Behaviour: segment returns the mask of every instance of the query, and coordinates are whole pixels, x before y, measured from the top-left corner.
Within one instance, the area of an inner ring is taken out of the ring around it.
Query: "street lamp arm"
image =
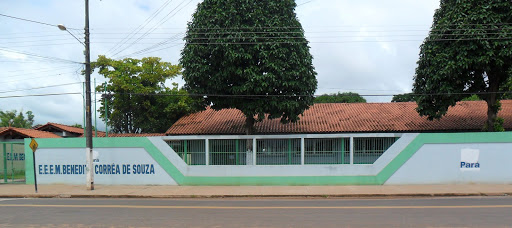
[[[67,29],[64,25],[60,24],[56,26],[60,29],[60,30],[68,32],[68,33],[72,36],[85,47],[86,45],[79,39],[68,30]]]

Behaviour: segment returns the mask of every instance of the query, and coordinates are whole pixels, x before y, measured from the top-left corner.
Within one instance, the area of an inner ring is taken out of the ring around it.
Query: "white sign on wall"
[[[480,150],[476,149],[462,149],[461,151],[461,155],[460,170],[463,171],[480,171],[480,165],[479,158]]]
[[[97,148],[94,152],[94,156],[93,170],[95,183],[99,184],[110,185],[178,185],[161,166],[142,148]],[[44,184],[85,184],[86,180],[86,154],[82,148],[74,149],[38,149],[38,155],[36,158],[36,171],[38,182]]]

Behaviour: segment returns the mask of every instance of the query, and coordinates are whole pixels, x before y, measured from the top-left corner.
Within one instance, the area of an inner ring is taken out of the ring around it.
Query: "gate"
[[[25,183],[25,161],[24,142],[0,142],[0,183],[4,184],[7,183]]]

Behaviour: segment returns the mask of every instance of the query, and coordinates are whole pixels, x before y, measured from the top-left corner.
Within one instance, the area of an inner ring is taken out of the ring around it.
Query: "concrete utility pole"
[[[90,77],[91,73],[90,54],[90,42],[89,35],[90,37],[89,28],[89,1],[85,0],[85,76],[86,90],[85,94],[86,98],[86,159],[87,167],[88,167],[86,179],[87,183],[87,190],[94,190],[94,185],[93,162],[93,153],[92,130],[91,103],[91,83]]]

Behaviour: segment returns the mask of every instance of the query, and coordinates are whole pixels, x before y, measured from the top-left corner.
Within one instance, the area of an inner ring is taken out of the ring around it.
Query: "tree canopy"
[[[324,94],[315,98],[314,103],[367,103],[366,99],[361,96],[357,93],[350,92],[346,92],[342,93],[338,92],[339,93],[328,94]]]
[[[80,128],[84,129],[83,125],[78,123],[76,123],[72,125],[69,126],[73,127]],[[91,126],[91,128],[94,132],[96,129],[96,128],[93,124],[93,126]]]
[[[183,77],[186,82],[185,88],[191,93],[206,95],[201,104],[203,107],[209,105],[216,110],[231,108],[239,109],[246,117],[246,124],[247,134],[252,134],[254,122],[265,118],[265,113],[270,118],[281,118],[281,122],[297,121],[302,113],[313,103],[315,90],[317,86],[316,73],[312,64],[312,57],[309,51],[308,41],[304,38],[304,31],[295,13],[296,4],[294,0],[204,0],[198,6],[188,27],[185,39],[186,43],[182,52],[181,63],[184,68]]]
[[[419,60],[413,87],[413,93],[422,95],[417,98],[419,114],[426,116],[430,119],[438,119],[445,115],[449,106],[454,106],[457,102],[475,93],[488,103],[488,119],[485,125],[489,131],[493,131],[500,106],[499,102],[503,94],[500,90],[510,78],[512,73],[512,40],[509,33],[512,28],[512,2],[508,0],[485,1],[475,0],[458,1],[454,0],[441,0],[440,7],[435,13],[431,30],[421,47]]]
[[[121,60],[113,60],[99,55],[98,61],[92,64],[95,69],[99,69],[99,74],[103,75],[108,81],[102,85],[97,87],[96,91],[104,94],[99,111],[100,116],[103,120],[107,119],[107,125],[116,133],[158,133],[165,132],[176,120],[192,111],[192,105],[193,99],[189,97],[185,90],[178,88],[178,84],[173,84],[173,88],[169,88],[164,85],[166,80],[177,76],[181,70],[180,66],[166,62],[162,62],[160,58],[152,57],[144,58],[141,60],[128,58]],[[107,116],[105,116],[105,110],[107,110]]]
[[[404,93],[406,94],[400,94],[394,95],[391,101],[392,102],[415,102],[415,96],[413,94],[409,93]]]
[[[27,128],[32,128],[32,127],[34,120],[34,116],[32,112],[33,111],[29,111],[25,112],[26,116],[26,118],[22,111],[10,110],[12,111],[0,111],[0,127],[6,127]]]

